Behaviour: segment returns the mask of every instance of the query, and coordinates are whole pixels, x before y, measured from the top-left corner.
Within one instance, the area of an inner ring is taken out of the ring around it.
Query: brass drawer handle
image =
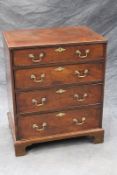
[[[46,129],[47,125],[46,121],[45,123],[44,121],[41,126],[36,125],[38,124],[33,124],[32,127],[34,129],[37,131],[42,131]]]
[[[43,60],[41,59],[45,57],[45,53],[43,52],[41,52],[41,54],[40,52],[38,56],[36,56],[33,54],[29,54],[28,57],[32,59],[32,62],[37,63],[42,61]]]
[[[36,99],[32,99],[32,104],[38,107],[43,106],[47,100],[44,96],[42,99],[41,97],[41,103],[39,103]]]
[[[77,125],[83,125],[85,123],[86,119],[85,117],[82,117],[81,122],[79,119],[75,118],[73,118],[73,123]]]
[[[60,53],[65,51],[67,49],[60,47],[56,49],[55,50],[55,51]]]
[[[81,51],[80,50],[76,50],[76,54],[81,58],[86,58],[90,52],[90,50],[88,49],[85,50],[85,55],[82,55]]]
[[[58,67],[54,69],[56,70],[54,71],[56,71],[60,72],[64,70],[64,67]]]
[[[45,78],[45,74],[43,72],[40,76],[40,79],[37,79],[36,75],[32,74],[31,75],[30,77],[34,82],[39,83],[43,82]]]
[[[78,94],[74,94],[74,98],[78,101],[80,102],[85,101],[85,100],[88,95],[87,93],[84,93],[83,96],[81,96]]]
[[[67,91],[63,89],[60,89],[56,91],[57,94],[61,94]]]
[[[66,115],[66,113],[61,112],[55,115],[58,117],[62,117]]]
[[[75,70],[75,76],[76,74],[79,78],[83,78],[87,76],[88,76],[89,72],[88,68],[87,70],[86,68],[83,72],[81,72],[77,70]]]

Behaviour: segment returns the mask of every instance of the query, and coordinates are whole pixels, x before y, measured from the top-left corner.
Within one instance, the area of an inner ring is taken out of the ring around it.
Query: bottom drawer
[[[101,108],[97,106],[97,107],[90,108],[92,107],[87,107],[73,110],[57,112],[45,114],[36,115],[32,115],[22,116],[18,117],[18,135],[20,139],[29,139],[33,138],[50,136],[63,133],[67,133],[81,131],[100,127],[101,115]]]

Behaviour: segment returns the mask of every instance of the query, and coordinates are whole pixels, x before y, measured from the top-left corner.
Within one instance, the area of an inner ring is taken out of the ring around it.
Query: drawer
[[[103,102],[102,101],[102,88],[103,88],[102,84],[97,84],[99,85],[94,84],[92,85],[85,85],[72,87],[68,87],[54,88],[46,90],[40,90],[28,92],[24,92],[18,93],[16,94],[17,108],[17,113],[22,113],[41,112],[43,111],[48,112],[46,111],[60,110],[66,108],[71,108],[75,106],[82,105],[94,104]]]
[[[104,51],[103,44],[93,44],[95,45],[89,44],[88,45],[70,46],[55,47],[49,48],[37,48],[20,50],[16,50],[13,52],[14,64],[16,66],[26,66],[37,65],[53,63],[76,63],[80,61],[90,60],[94,60],[105,57],[104,56]]]
[[[91,129],[98,128],[100,127],[101,113],[101,109],[99,108],[84,108],[75,110],[67,111],[62,111],[58,113],[51,113],[38,115],[34,115],[20,116],[18,119],[18,134],[21,139],[27,139],[39,137],[39,138],[42,137],[50,136],[58,134],[74,132],[76,132]]]
[[[36,68],[28,69],[16,70],[15,75],[15,88],[18,89],[26,89],[37,88],[53,86],[65,84],[70,84],[75,83],[73,84],[80,83],[85,83],[97,81],[101,81],[103,80],[104,70],[104,63],[95,63],[97,64],[92,63],[90,64],[81,64],[65,66],[61,67],[53,66],[54,67]]]

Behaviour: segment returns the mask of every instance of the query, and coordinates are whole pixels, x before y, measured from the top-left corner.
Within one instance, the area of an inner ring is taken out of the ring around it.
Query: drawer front
[[[95,85],[85,85],[73,87],[59,88],[54,88],[46,90],[41,90],[30,92],[25,92],[17,93],[16,97],[17,105],[17,113],[27,113],[36,112],[49,111],[58,110],[66,108],[71,108],[74,106],[84,105],[100,103],[102,102],[102,86],[101,84]]]
[[[67,133],[81,131],[89,129],[98,128],[100,127],[100,125],[101,109],[99,108],[82,108],[82,109],[70,111],[66,111],[68,112],[63,111],[58,113],[51,113],[38,115],[34,115],[22,117],[20,116],[18,119],[18,133],[19,137],[23,139],[27,139],[39,137],[39,138],[63,133]]]
[[[93,64],[82,64],[74,65],[59,67],[55,66],[46,68],[36,68],[21,70],[16,70],[15,75],[15,85],[16,89],[25,89],[36,88],[53,86],[58,85],[66,84],[70,84],[75,83],[73,84],[80,83],[86,83],[96,81],[101,81],[103,80],[104,70],[104,65],[103,63],[99,63]]]
[[[42,48],[30,49],[18,50],[14,51],[14,65],[17,66],[23,66],[38,65],[52,63],[76,63],[80,61],[91,60],[95,60],[99,58],[103,58],[104,57],[104,53],[103,44],[95,44],[93,45],[89,45],[71,46],[67,46],[48,48]]]

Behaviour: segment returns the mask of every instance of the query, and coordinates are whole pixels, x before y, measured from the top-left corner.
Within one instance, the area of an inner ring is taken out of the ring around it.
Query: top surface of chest
[[[18,30],[12,31],[4,32],[4,36],[6,41],[9,48],[17,48],[39,46],[47,46],[67,44],[74,44],[91,43],[105,43],[106,41],[106,39],[102,36],[93,31],[87,27],[85,26],[74,26],[70,27],[61,27],[57,28],[39,29],[22,30]]]

